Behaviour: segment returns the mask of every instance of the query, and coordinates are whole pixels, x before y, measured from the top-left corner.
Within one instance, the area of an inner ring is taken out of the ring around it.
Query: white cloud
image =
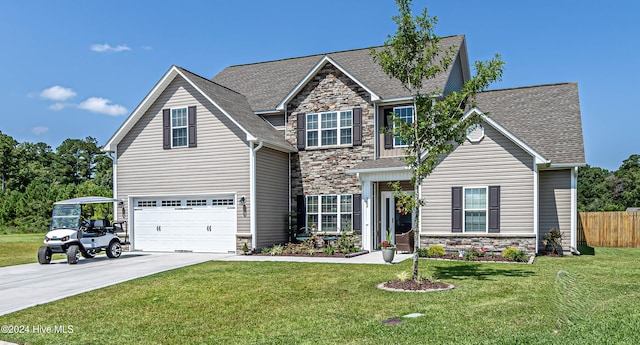
[[[40,93],[40,97],[56,101],[63,101],[76,96],[76,92],[70,88],[66,88],[56,85],[44,90]]]
[[[95,113],[99,113],[108,115],[113,116],[120,116],[125,114],[129,111],[125,107],[115,104],[111,104],[110,105],[111,101],[107,99],[99,97],[91,97],[78,105],[78,108],[90,111]]]
[[[49,106],[49,109],[53,111],[59,111],[63,109],[69,105],[62,103],[56,103]]]
[[[97,52],[116,52],[127,51],[131,51],[132,49],[125,45],[118,45],[114,47],[110,46],[110,45],[106,43],[104,44],[94,44],[91,46],[91,50]]]
[[[32,129],[32,133],[37,136],[43,134],[49,130],[49,128],[41,126],[39,126]]]
[[[150,46],[143,46],[142,49],[146,51],[151,51],[153,48]]]

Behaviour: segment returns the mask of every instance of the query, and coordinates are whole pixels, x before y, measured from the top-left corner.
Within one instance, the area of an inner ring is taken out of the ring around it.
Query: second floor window
[[[186,147],[188,144],[188,135],[187,108],[179,108],[171,110],[171,123],[172,143],[172,147]]]
[[[413,106],[406,106],[404,107],[394,107],[393,112],[403,121],[409,123],[413,123]],[[394,137],[394,147],[405,147],[409,145],[409,143],[398,138],[399,137]],[[395,129],[395,123],[394,125],[394,131]]]
[[[306,114],[306,122],[307,146],[310,147],[346,145],[352,144],[352,135],[353,119],[352,110],[344,111]]]

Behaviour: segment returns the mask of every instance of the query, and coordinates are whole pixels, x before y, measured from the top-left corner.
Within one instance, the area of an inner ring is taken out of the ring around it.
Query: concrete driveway
[[[28,264],[0,268],[0,316],[23,309],[111,285],[160,272],[208,261],[228,255],[222,255],[198,253],[137,253],[123,253],[121,257],[116,259],[109,259],[104,255],[99,255],[93,259],[80,259],[77,265],[68,265],[65,260],[55,261],[48,265]]]

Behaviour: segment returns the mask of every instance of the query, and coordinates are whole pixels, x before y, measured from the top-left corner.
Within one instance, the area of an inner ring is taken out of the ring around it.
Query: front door
[[[376,247],[379,247],[379,242],[386,240],[388,231],[392,243],[395,244],[395,235],[408,232],[413,228],[413,212],[405,214],[398,213],[396,206],[396,200],[392,192],[381,192],[381,226],[380,237],[378,241],[376,241]]]

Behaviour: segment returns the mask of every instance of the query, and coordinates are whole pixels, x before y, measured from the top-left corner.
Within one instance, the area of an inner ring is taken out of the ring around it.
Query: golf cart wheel
[[[67,257],[67,263],[70,264],[76,264],[78,261],[78,253],[79,249],[78,245],[70,245],[68,248],[66,253]]]
[[[91,250],[87,250],[85,251],[81,251],[81,255],[85,258],[90,259],[95,257],[95,252]]]
[[[106,250],[106,255],[110,258],[119,258],[122,253],[122,247],[119,241],[115,240],[112,240]]]
[[[38,251],[38,260],[39,264],[49,264],[51,260],[52,254],[51,249],[46,246],[41,246]]]

